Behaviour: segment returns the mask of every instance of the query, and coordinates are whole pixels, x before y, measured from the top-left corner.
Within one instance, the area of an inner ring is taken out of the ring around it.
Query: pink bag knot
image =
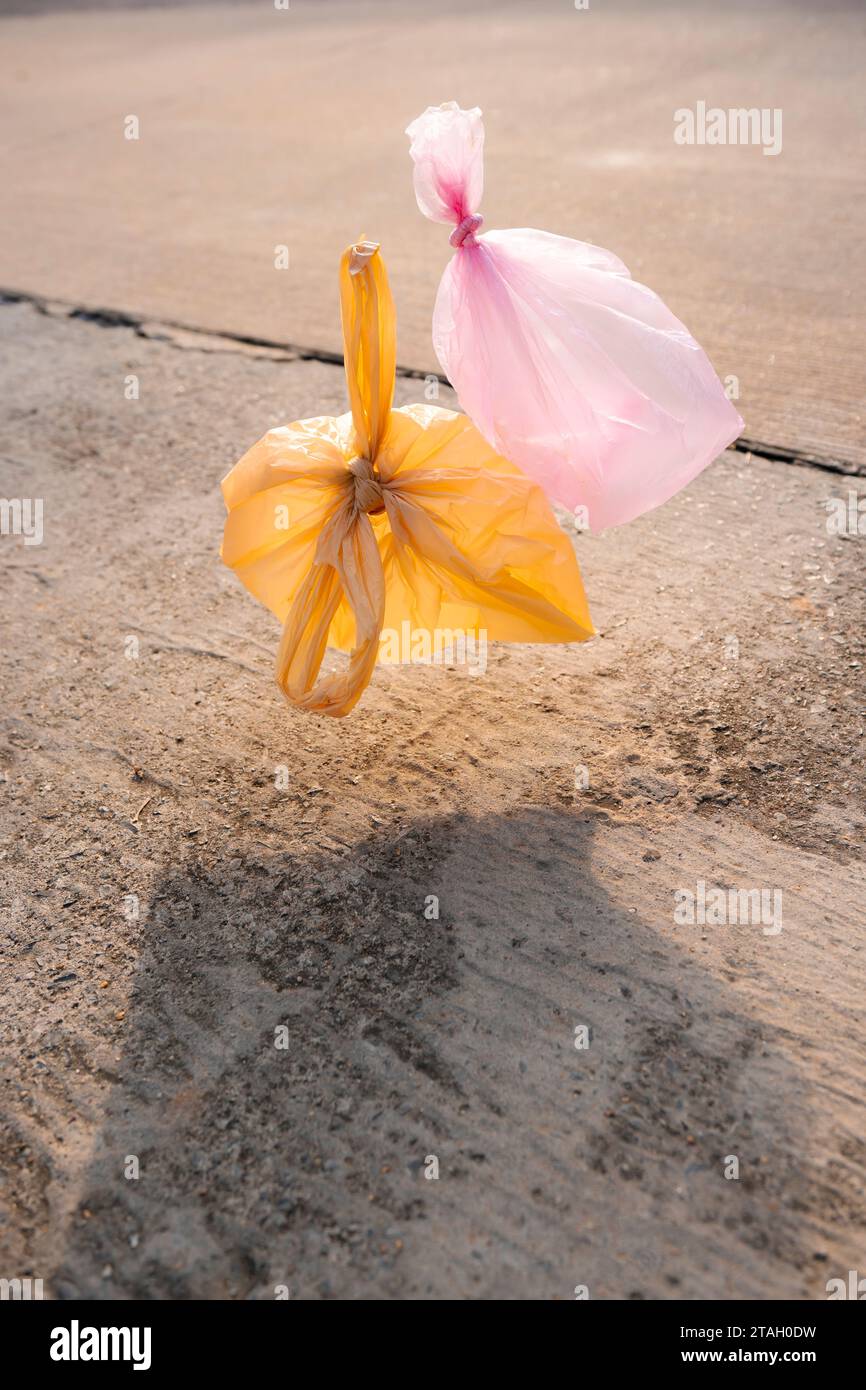
[[[458,248],[467,243],[471,245],[476,244],[474,234],[483,224],[484,220],[480,214],[467,214],[455,228],[448,239],[452,247]]]

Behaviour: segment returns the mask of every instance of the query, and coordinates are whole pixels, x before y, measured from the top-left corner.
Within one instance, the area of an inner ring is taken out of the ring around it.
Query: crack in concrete
[[[785,463],[800,466],[813,467],[827,471],[850,476],[864,476],[866,469],[863,465],[842,460],[824,457],[792,449],[786,446],[770,444],[741,436],[728,447],[737,452],[752,455],[769,461]]]
[[[85,306],[29,292],[0,287],[0,305],[8,303],[26,303],[47,316],[85,321],[107,328],[124,327],[149,340],[162,341],[176,350],[213,352],[219,351],[284,360],[314,361],[343,367],[343,355],[329,350],[292,344],[254,335],[212,330],[175,320],[159,320],[129,311],[111,308]],[[814,468],[852,477],[866,476],[866,466],[741,436],[728,447],[733,451],[769,461]],[[450,388],[451,383],[443,373],[428,371],[397,364],[396,376],[407,379],[434,380]],[[201,339],[200,343],[184,341],[180,335]]]

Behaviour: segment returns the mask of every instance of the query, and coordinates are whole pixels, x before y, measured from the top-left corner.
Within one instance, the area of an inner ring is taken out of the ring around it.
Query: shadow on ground
[[[572,1297],[575,1284],[588,1284],[593,1297],[738,1297],[795,1293],[807,1255],[796,1232],[810,1192],[801,1140],[786,1127],[785,1091],[798,1081],[727,992],[652,924],[618,905],[593,874],[592,848],[599,818],[530,807],[500,816],[420,822],[395,841],[386,829],[344,853],[227,862],[214,874],[191,862],[164,875],[149,905],[145,948],[129,1009],[127,1043],[53,1288],[59,1298],[271,1298],[280,1284],[295,1298]],[[741,1180],[725,1181],[724,1159],[739,1155]],[[589,1027],[590,1048],[575,1050],[574,1029]],[[423,915],[431,894],[439,898],[439,920]],[[439,1162],[439,1181],[425,1178],[431,1155]],[[124,1177],[134,1155],[141,1176]],[[274,1045],[283,1025],[288,1045]]]

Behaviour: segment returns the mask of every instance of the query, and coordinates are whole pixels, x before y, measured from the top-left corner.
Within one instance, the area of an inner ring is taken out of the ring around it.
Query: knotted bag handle
[[[288,701],[308,711],[338,716],[350,712],[368,684],[377,659],[385,605],[385,580],[377,541],[368,513],[383,509],[383,493],[374,466],[387,429],[392,404],[396,355],[395,313],[385,269],[377,243],[362,241],[346,250],[340,264],[340,289],[345,371],[354,427],[356,457],[346,463],[345,495],[322,530],[312,568],[297,592],[284,626],[276,667],[277,683]],[[318,678],[332,621],[345,596],[355,618],[356,640],[347,671]]]

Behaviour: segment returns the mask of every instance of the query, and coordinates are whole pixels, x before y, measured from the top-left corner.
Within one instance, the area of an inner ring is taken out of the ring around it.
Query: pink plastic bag
[[[433,314],[434,349],[466,412],[491,445],[542,485],[552,499],[572,509],[585,508],[584,520],[593,531],[623,523],[666,501],[716,458],[739,434],[743,422],[728,399],[705,353],[655,293],[632,279],[620,259],[602,248],[530,228],[479,234],[484,130],[479,108],[465,111],[452,102],[427,110],[409,126],[417,205],[430,220],[456,224],[449,241],[457,250],[443,274]]]

